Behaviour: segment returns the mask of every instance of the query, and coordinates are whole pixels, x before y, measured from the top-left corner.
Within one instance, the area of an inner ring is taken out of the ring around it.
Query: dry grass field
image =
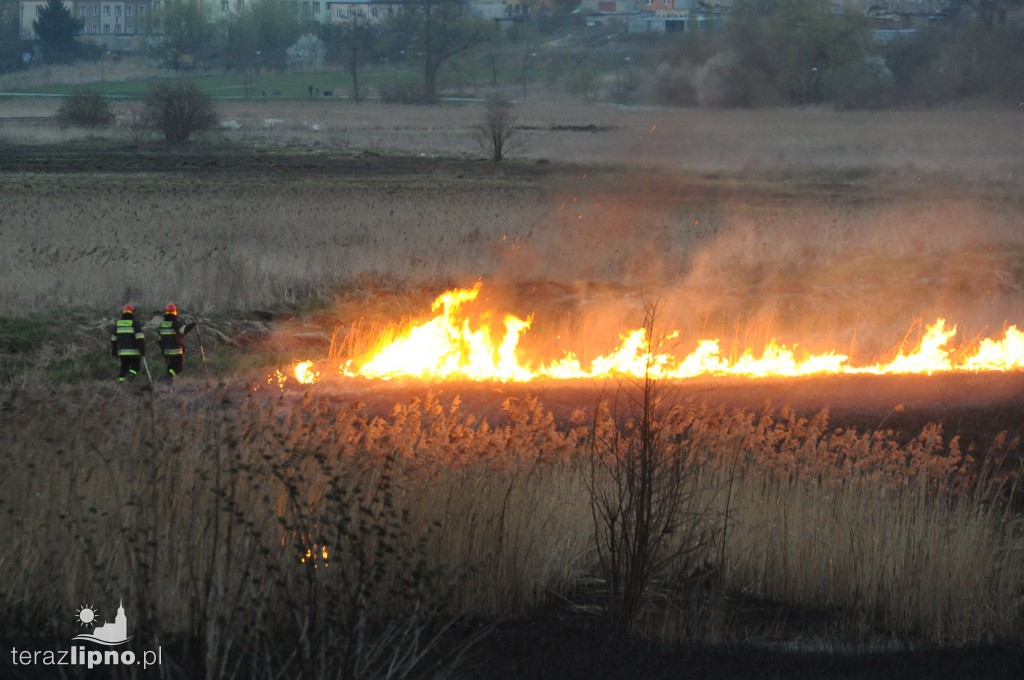
[[[516,109],[524,146],[512,162],[489,164],[472,141],[479,106],[389,107],[372,103],[243,101],[220,104],[227,126],[179,150],[134,149],[118,126],[94,136],[25,120],[0,122],[0,318],[6,369],[0,392],[0,600],[6,611],[0,637],[30,649],[70,638],[73,607],[125,597],[139,644],[165,645],[164,678],[393,677],[396,667],[425,678],[459,666],[464,677],[618,677],[663,658],[666,678],[686,663],[698,678],[721,675],[701,650],[744,649],[751,665],[727,666],[735,676],[784,677],[788,668],[887,677],[875,664],[892,652],[904,669],[954,678],[965,665],[934,661],[950,650],[991,660],[980,677],[1016,677],[1024,657],[1024,530],[1019,509],[1020,432],[1002,424],[1023,421],[1018,381],[1009,377],[982,410],[962,405],[988,388],[982,375],[925,395],[944,425],[904,418],[900,380],[859,387],[885,407],[854,418],[820,409],[844,386],[752,388],[732,403],[702,389],[671,391],[646,406],[644,386],[625,382],[571,391],[493,386],[418,384],[278,390],[264,381],[267,363],[325,355],[340,361],[386,324],[422,314],[438,291],[483,280],[487,305],[536,318],[527,346],[540,353],[568,345],[583,355],[606,351],[621,329],[641,324],[645,300],[659,300],[659,324],[683,330],[681,343],[713,334],[732,352],[775,338],[875,361],[939,315],[957,323],[966,341],[1024,322],[1024,152],[1017,111],[711,111],[598,107],[537,97]],[[173,392],[120,389],[90,376],[59,385],[45,368],[105,354],[110,320],[123,302],[156,311],[169,300],[202,317],[209,357],[237,354],[232,371],[207,378],[190,335],[189,372]],[[57,100],[1,100],[0,118],[51,116]],[[771,405],[749,405],[763,390]]]

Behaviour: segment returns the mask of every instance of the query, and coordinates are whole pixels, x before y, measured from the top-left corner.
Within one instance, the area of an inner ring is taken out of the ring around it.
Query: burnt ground
[[[228,147],[218,149],[185,147],[179,150],[140,152],[131,147],[86,147],[79,149],[66,145],[28,145],[5,148],[0,158],[0,172],[22,173],[31,172],[66,173],[148,173],[185,172],[212,175],[272,174],[289,176],[318,175],[362,175],[383,178],[434,172],[472,174],[477,170],[482,173],[494,168],[494,163],[452,157],[386,156],[371,152],[346,154],[288,153]],[[502,165],[504,173],[536,174],[544,171],[545,165]]]
[[[1000,646],[879,652],[875,651],[796,650],[738,645],[702,646],[678,646],[631,640],[608,630],[596,619],[550,610],[527,618],[500,623],[475,649],[468,659],[467,676],[492,680],[664,680],[732,679],[789,680],[796,678],[831,680],[886,680],[924,678],[936,680],[1016,680],[1024,675],[1024,650]]]
[[[610,172],[616,186],[642,192],[647,200],[693,201],[702,204],[728,203],[732,204],[789,205],[798,202],[827,200],[850,204],[912,196],[925,199],[955,196],[1001,201],[1016,188],[1010,182],[952,183],[946,175],[921,173],[912,177],[887,169],[827,169],[799,166],[771,169],[752,166],[736,172],[698,171],[675,171],[669,175],[654,170],[613,166],[598,168],[565,160],[516,161],[497,163],[475,156],[407,155],[360,151],[298,151],[223,144],[140,151],[132,146],[87,143],[8,145],[0,156],[0,173],[15,175],[25,173],[84,174],[182,173],[202,177],[274,176],[284,178],[323,177],[388,182],[405,178],[539,181],[584,176],[594,180]]]

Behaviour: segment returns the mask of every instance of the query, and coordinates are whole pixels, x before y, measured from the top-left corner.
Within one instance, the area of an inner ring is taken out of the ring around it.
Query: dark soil
[[[1024,650],[995,646],[891,652],[838,653],[834,652],[784,651],[747,645],[677,646],[630,640],[609,630],[596,617],[567,616],[552,611],[500,624],[478,645],[470,659],[469,676],[491,680],[573,680],[768,679],[816,678],[826,680],[876,680],[901,678],[1015,680],[1024,677]]]
[[[471,172],[488,173],[495,165],[485,161],[445,157],[385,156],[369,152],[354,154],[287,153],[231,148],[217,149],[184,147],[178,150],[141,152],[131,148],[88,148],[78,149],[64,145],[48,146],[11,146],[0,157],[0,172],[20,173],[38,171],[65,173],[113,172],[120,173],[155,172],[185,172],[238,175],[271,173],[281,175],[300,176],[310,174],[357,174],[383,178],[437,172],[456,174]],[[530,164],[506,164],[501,166],[504,173],[533,175],[550,171],[546,166]]]

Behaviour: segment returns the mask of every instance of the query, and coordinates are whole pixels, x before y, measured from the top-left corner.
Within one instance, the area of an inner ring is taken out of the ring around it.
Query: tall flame
[[[433,302],[432,311],[442,312],[426,322],[412,327],[396,340],[379,349],[358,371],[359,375],[372,378],[384,378],[400,376],[417,376],[423,378],[465,377],[509,381],[524,381],[533,377],[529,371],[520,365],[516,353],[519,337],[530,325],[531,321],[508,315],[504,318],[505,331],[500,342],[496,343],[487,317],[476,330],[472,329],[469,319],[461,317],[458,313],[464,304],[476,299],[479,291],[478,287],[471,289],[459,289],[443,293]]]
[[[918,345],[910,352],[898,351],[889,362],[860,366],[851,364],[848,355],[832,352],[798,356],[794,348],[771,341],[759,353],[748,349],[734,360],[722,355],[719,339],[699,339],[695,350],[681,358],[652,349],[646,328],[624,332],[616,349],[585,364],[572,352],[547,363],[526,364],[518,351],[519,339],[530,327],[533,320],[505,314],[501,331],[494,330],[492,313],[484,314],[476,322],[463,313],[463,305],[478,298],[479,286],[472,289],[455,289],[440,295],[431,306],[435,316],[424,322],[410,325],[394,337],[384,338],[364,361],[354,360],[340,370],[344,375],[371,378],[469,379],[523,382],[534,379],[572,379],[623,376],[679,379],[710,375],[755,377],[827,374],[927,374],[956,371],[1007,371],[1024,369],[1024,334],[1014,326],[1007,327],[1001,340],[985,339],[978,342],[973,352],[955,351],[948,346],[958,330],[941,318],[928,325]],[[294,372],[300,383],[315,382],[319,377],[311,361],[295,365]],[[665,339],[677,337],[679,332],[672,332]]]

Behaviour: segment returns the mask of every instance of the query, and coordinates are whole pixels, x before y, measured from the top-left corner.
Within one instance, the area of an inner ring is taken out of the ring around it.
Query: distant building
[[[189,0],[63,0],[64,4],[83,24],[82,37],[93,42],[101,43],[109,49],[126,51],[138,48],[142,37],[161,34],[161,12],[173,3]],[[383,22],[389,16],[400,10],[404,3],[399,0],[282,0],[285,4],[289,4],[299,18],[320,23]],[[468,9],[477,15],[498,20],[521,19],[528,17],[528,0],[470,0]],[[208,21],[218,23],[244,13],[256,0],[196,0]],[[23,39],[37,39],[31,24],[47,0],[21,0],[20,32]]]
[[[709,2],[702,0],[583,0],[579,11],[588,25],[604,24],[614,22],[625,23],[631,33],[678,33],[702,30],[713,23],[717,24],[732,5],[732,0],[724,0]]]
[[[373,24],[382,23],[390,16],[400,11],[402,6],[402,2],[392,2],[385,0],[331,0],[325,3],[328,13],[325,23],[346,23],[365,22]]]

